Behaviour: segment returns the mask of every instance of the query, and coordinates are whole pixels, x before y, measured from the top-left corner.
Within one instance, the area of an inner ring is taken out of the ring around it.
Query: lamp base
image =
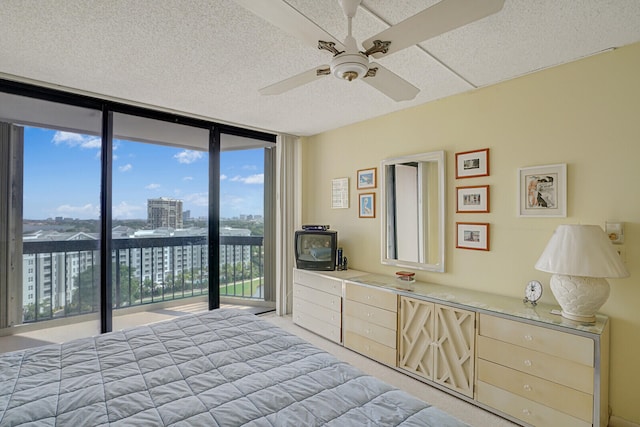
[[[568,319],[585,323],[594,323],[596,313],[609,297],[610,289],[609,285],[606,279],[589,277],[561,275],[555,274],[551,276],[550,283],[551,290],[562,309],[562,316]]]

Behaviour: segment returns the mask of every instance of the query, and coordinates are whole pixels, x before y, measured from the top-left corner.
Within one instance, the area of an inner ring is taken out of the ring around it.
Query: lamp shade
[[[562,275],[601,278],[615,278],[628,277],[629,273],[603,230],[598,225],[560,225],[555,231],[542,254],[535,265],[536,270]]]

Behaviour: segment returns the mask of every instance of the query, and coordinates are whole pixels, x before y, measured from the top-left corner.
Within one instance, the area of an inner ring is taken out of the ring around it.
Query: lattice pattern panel
[[[473,397],[474,359],[475,343],[475,313],[446,306],[436,304],[434,309],[436,342],[434,360],[434,381],[444,385],[469,397]]]
[[[400,308],[400,335],[399,358],[399,367],[411,371],[428,379],[433,379],[434,359],[433,335],[434,325],[434,304],[405,297],[401,297]]]

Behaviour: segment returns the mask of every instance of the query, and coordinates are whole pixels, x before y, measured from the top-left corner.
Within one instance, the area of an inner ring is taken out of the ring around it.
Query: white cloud
[[[249,184],[263,184],[264,182],[264,174],[255,174],[249,176],[244,179],[244,183]]]
[[[185,176],[184,178],[183,176],[183,181],[192,181],[194,178],[191,176]]]
[[[152,183],[146,186],[145,185],[145,189],[151,190],[155,190],[160,188],[161,186],[160,184]]]
[[[122,172],[126,172],[132,170],[133,166],[130,164],[125,164],[127,165],[120,166],[118,169]]]
[[[182,198],[185,203],[186,204],[198,206],[208,206],[209,200],[208,193],[194,193],[187,195],[183,196]]]
[[[87,219],[90,218],[98,218],[100,213],[99,205],[94,205],[89,203],[81,206],[74,206],[66,204],[65,205],[61,205],[56,208],[57,216],[58,216]]]
[[[101,149],[101,138],[93,136],[61,131],[57,131],[53,137],[52,142],[57,145],[61,144],[65,144],[70,147],[78,147],[86,149]]]
[[[198,151],[189,150],[185,150],[173,156],[180,163],[185,164],[189,164],[195,162],[203,157],[203,153]]]
[[[139,212],[144,211],[146,207],[131,205],[123,201],[118,204],[113,206],[112,209],[113,219],[133,219],[141,217]]]
[[[223,174],[220,175],[220,180],[223,181],[221,180],[225,180],[229,177],[227,175]]]
[[[264,174],[256,174],[244,177],[237,175],[239,176],[235,176],[230,180],[233,182],[241,182],[245,184],[263,184],[264,182]]]

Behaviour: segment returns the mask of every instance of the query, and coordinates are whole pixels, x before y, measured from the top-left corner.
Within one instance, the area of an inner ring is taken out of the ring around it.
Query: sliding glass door
[[[149,311],[160,307],[197,301],[205,308],[209,291],[209,259],[208,236],[209,204],[209,130],[114,112],[113,129],[111,237],[112,263],[112,300],[114,311],[114,328],[118,328],[118,316],[127,314],[130,307],[146,305]]]

